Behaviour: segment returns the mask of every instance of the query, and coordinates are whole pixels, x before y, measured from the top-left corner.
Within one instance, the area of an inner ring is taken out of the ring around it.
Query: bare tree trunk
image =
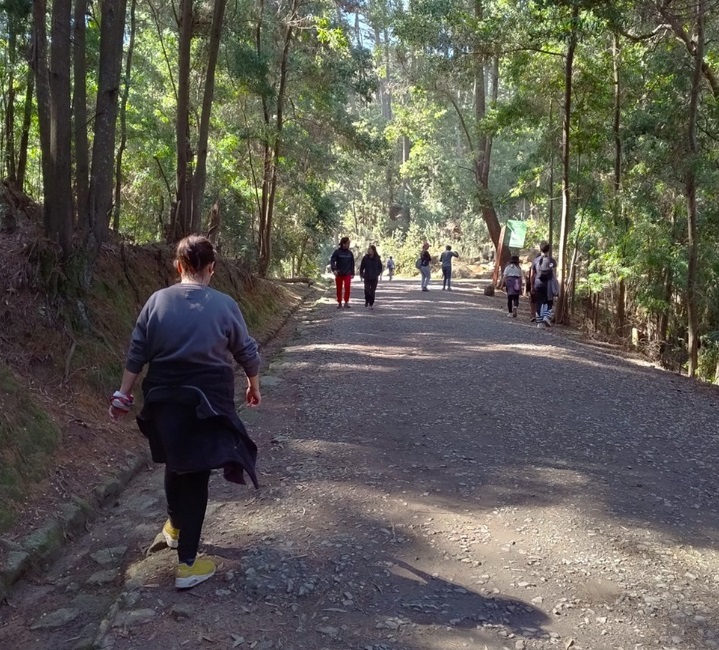
[[[269,266],[269,258],[265,259],[271,245],[265,241],[268,233],[266,227],[267,209],[270,190],[270,180],[272,169],[271,163],[272,159],[270,136],[272,126],[268,97],[263,93],[261,98],[264,130],[262,143],[263,165],[261,196],[258,217],[258,239],[257,244],[258,252],[258,271],[263,274],[262,268],[264,267],[264,274]],[[264,15],[264,0],[260,0],[258,11],[258,19],[255,33],[257,58],[262,60],[263,54],[262,42]]]
[[[16,92],[14,74],[17,63],[17,29],[16,20],[11,12],[7,12],[8,42],[7,48],[8,52],[8,65],[6,70],[8,90],[5,114],[5,133],[6,141],[5,158],[6,178],[14,185],[17,179],[15,144],[15,96]]]
[[[190,93],[189,83],[191,56],[191,46],[193,34],[193,0],[181,0],[180,7],[180,30],[178,56],[178,79],[176,129],[177,164],[176,211],[172,219],[170,236],[173,240],[185,236],[190,233],[192,204],[192,177],[191,162],[192,156],[189,127]]]
[[[115,194],[113,210],[113,220],[112,227],[115,232],[119,232],[121,205],[122,175],[122,162],[123,156],[127,143],[127,125],[126,114],[131,82],[132,61],[133,57],[136,31],[136,0],[131,0],[130,15],[130,31],[127,56],[126,60],[124,84],[120,108],[120,144],[117,153],[115,175]]]
[[[282,131],[284,123],[284,104],[286,91],[290,44],[294,35],[292,24],[296,16],[297,1],[293,2],[292,14],[288,21],[285,34],[285,39],[280,67],[280,80],[277,99],[274,144],[274,150],[271,165],[270,190],[265,221],[265,249],[261,251],[259,273],[263,276],[267,274],[272,253],[271,238],[275,204],[282,139]]]
[[[30,66],[27,76],[27,82],[23,113],[23,118],[19,150],[17,170],[16,184],[19,190],[23,192],[27,165],[29,136],[32,119],[33,109],[34,79],[34,71]]]
[[[486,100],[485,55],[478,46],[474,58],[475,117],[477,126],[477,145],[474,164],[479,203],[485,223],[496,250],[499,250],[499,241],[501,229],[489,190],[489,177],[492,140],[483,129],[482,122],[486,115]],[[498,62],[494,61],[493,69],[494,73],[492,84],[492,98],[495,102],[498,89]],[[474,4],[475,18],[480,23],[483,19],[483,0],[475,0]],[[510,253],[507,249],[505,256]],[[501,265],[503,260],[498,260]]]
[[[553,112],[554,104],[553,99],[550,99],[549,125],[550,141],[550,159],[549,182],[549,209],[548,242],[551,248],[553,245],[554,215],[554,157],[555,153],[554,144],[554,127]]]
[[[46,197],[44,205],[44,213],[46,232],[49,237],[59,243],[65,256],[70,254],[73,225],[71,158],[72,127],[71,122],[71,84],[69,51],[71,47],[71,22],[72,4],[71,0],[53,0],[52,12],[50,48],[50,73],[49,77],[50,115],[50,148],[48,153],[51,161],[49,178],[44,178]]]
[[[51,198],[47,193],[52,191],[52,183],[53,167],[50,155],[51,141],[50,134],[51,112],[51,93],[49,83],[49,76],[47,42],[47,31],[45,26],[46,0],[34,0],[33,5],[33,42],[31,67],[36,77],[41,156],[41,161],[43,173],[43,181],[49,184],[44,189],[46,203]]]
[[[385,72],[384,101],[382,105],[383,115],[386,120],[392,120],[393,116],[392,102],[391,73],[390,40],[387,27],[384,27],[384,46],[383,50],[385,61]]]
[[[88,0],[75,0],[74,7],[74,32],[73,65],[74,80],[73,89],[73,102],[75,161],[75,190],[78,224],[83,233],[87,234],[90,229],[90,217],[87,207],[89,192],[89,161],[87,93],[86,24],[86,19]]]
[[[699,147],[697,137],[697,125],[705,42],[704,30],[705,10],[705,0],[697,0],[695,7],[696,15],[696,23],[694,39],[695,45],[695,61],[690,98],[688,139],[689,157],[686,175],[686,182],[688,246],[687,296],[689,377],[695,376],[698,363],[699,321],[697,298],[698,256],[697,209],[696,190],[696,166],[698,162]]]
[[[263,183],[263,207],[265,211],[261,221],[259,258],[258,263],[258,271],[261,276],[265,276],[268,272],[272,253],[272,231],[282,139],[282,131],[284,123],[284,107],[287,85],[290,46],[294,35],[293,24],[297,16],[297,0],[293,0],[291,11],[287,18],[283,49],[280,62],[280,73],[276,103],[276,115],[271,145],[266,144],[265,155],[265,167]],[[265,117],[266,123],[269,116],[267,108],[265,105]]]
[[[572,9],[572,23],[565,64],[565,87],[564,108],[562,132],[562,165],[563,169],[562,184],[562,210],[560,226],[560,237],[557,275],[560,291],[556,317],[558,322],[568,324],[567,302],[566,289],[567,245],[569,233],[570,211],[570,147],[571,125],[572,92],[573,63],[577,42],[577,26],[579,14],[579,6],[575,4]]]
[[[126,8],[126,0],[104,0],[102,4],[102,12],[100,38],[100,59],[90,187],[88,205],[93,237],[92,246],[97,250],[107,236],[112,208],[116,129],[120,80],[122,67],[122,55]]]
[[[621,203],[622,171],[622,142],[620,130],[621,120],[621,92],[619,36],[614,33],[612,46],[613,60],[613,81],[614,99],[613,122],[613,134],[615,149],[614,163],[613,206],[615,227],[620,228],[623,221],[622,217],[623,209]],[[625,311],[626,297],[626,284],[623,274],[619,279],[616,306],[616,326],[620,337],[624,338],[626,317]],[[623,228],[622,239],[626,233]]]
[[[209,45],[208,60],[199,131],[196,167],[194,174],[192,191],[193,201],[191,221],[191,229],[194,233],[201,229],[201,211],[206,181],[206,167],[210,119],[215,85],[215,72],[221,38],[224,15],[227,0],[215,0],[212,26]]]

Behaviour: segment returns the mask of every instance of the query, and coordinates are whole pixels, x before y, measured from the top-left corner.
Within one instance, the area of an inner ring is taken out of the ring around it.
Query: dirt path
[[[202,550],[220,560],[219,576],[189,592],[178,593],[170,586],[174,555],[167,549],[143,556],[165,518],[160,471],[141,475],[108,513],[46,575],[20,587],[0,612],[0,648],[44,650],[89,647],[110,611],[101,647],[128,650],[189,648],[413,650],[581,648],[585,650],[719,648],[719,542],[716,393],[636,362],[628,361],[504,315],[500,298],[489,299],[459,284],[451,294],[434,287],[424,295],[410,282],[381,283],[372,313],[355,301],[353,309],[339,311],[328,301],[304,313],[296,337],[271,366],[263,408],[244,417],[260,448],[262,490],[237,489],[214,476]]]

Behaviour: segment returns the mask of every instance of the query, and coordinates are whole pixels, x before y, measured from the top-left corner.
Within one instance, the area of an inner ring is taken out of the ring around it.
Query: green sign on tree
[[[510,248],[521,248],[524,246],[527,232],[527,223],[524,221],[512,220],[508,220],[506,224],[505,230],[504,245]]]

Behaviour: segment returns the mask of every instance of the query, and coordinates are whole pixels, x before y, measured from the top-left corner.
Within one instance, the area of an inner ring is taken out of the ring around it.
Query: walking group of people
[[[335,277],[337,297],[337,308],[351,308],[349,303],[351,287],[351,281],[355,274],[355,260],[354,255],[350,249],[350,241],[348,237],[343,237],[338,248],[333,252],[330,262],[330,269]],[[377,284],[382,275],[383,269],[382,261],[374,245],[370,245],[360,264],[359,274],[364,283],[365,307],[373,309],[376,293]],[[429,252],[430,244],[425,241],[415,267],[420,271],[421,291],[428,291],[431,278],[431,264],[432,258]],[[443,279],[442,290],[451,291],[452,265],[452,259],[460,256],[448,245],[440,257]],[[395,263],[391,255],[387,262],[388,278],[392,280],[395,269]]]
[[[541,328],[550,327],[554,298],[559,292],[556,274],[556,262],[551,255],[551,246],[546,242],[541,242],[539,255],[534,259],[527,275],[521,267],[519,257],[514,254],[503,271],[500,287],[506,289],[508,315],[514,318],[518,316],[519,298],[524,292],[530,296],[532,307],[532,319]],[[355,259],[350,247],[349,237],[343,237],[338,248],[333,252],[330,263],[331,272],[335,275],[337,298],[337,309],[349,308],[351,281],[355,274]],[[359,274],[364,283],[365,307],[374,308],[377,285],[383,271],[383,264],[375,246],[370,245],[360,264]],[[429,251],[431,245],[425,241],[415,265],[420,272],[420,286],[422,291],[429,291],[432,257]],[[452,261],[460,256],[448,244],[440,256],[443,283],[442,290],[452,291]],[[394,273],[395,264],[391,256],[387,263],[390,280]]]
[[[551,255],[551,246],[546,242],[541,242],[540,247],[540,254],[534,259],[526,276],[520,265],[518,255],[513,255],[503,272],[500,287],[505,289],[507,294],[507,304],[509,316],[516,318],[518,313],[519,297],[525,291],[530,296],[532,308],[532,322],[536,322],[538,328],[550,327],[553,307],[554,298],[560,293],[556,273],[557,263]]]
[[[351,279],[355,276],[355,258],[353,253],[350,249],[350,241],[349,237],[343,237],[338,248],[333,252],[330,262],[330,268],[335,277],[337,301],[337,308],[350,308]],[[363,257],[360,263],[359,274],[364,283],[365,308],[374,309],[377,286],[384,269],[381,259],[374,245],[369,245],[367,252]],[[390,282],[394,276],[395,264],[391,255],[387,261],[387,269]]]

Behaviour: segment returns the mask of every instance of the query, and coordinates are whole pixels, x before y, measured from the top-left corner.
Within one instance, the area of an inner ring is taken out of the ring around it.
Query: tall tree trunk
[[[550,159],[549,182],[549,209],[548,242],[551,248],[553,245],[554,217],[554,157],[555,153],[554,142],[554,129],[553,110],[554,104],[553,99],[550,99],[549,127],[550,139]]]
[[[193,33],[193,0],[180,0],[180,30],[178,54],[177,108],[176,125],[177,169],[176,210],[172,220],[170,237],[174,240],[185,236],[190,233],[192,205],[192,172],[191,167],[192,153],[190,141],[189,119],[190,103],[190,80],[191,48]]]
[[[43,153],[43,157],[48,154],[50,163],[44,171],[45,200],[43,209],[46,235],[59,243],[65,257],[70,254],[73,225],[71,154],[72,129],[71,122],[71,84],[69,51],[71,47],[71,22],[72,4],[71,0],[53,0],[50,45],[49,86],[50,112],[49,129],[49,151]],[[44,11],[39,20],[44,21]]]
[[[265,166],[263,184],[263,201],[264,215],[261,219],[262,224],[259,241],[260,245],[258,264],[258,271],[261,276],[265,276],[268,272],[272,254],[272,232],[282,141],[282,132],[284,124],[284,106],[287,87],[290,46],[294,37],[293,24],[297,17],[297,0],[293,0],[291,11],[287,18],[283,48],[280,63],[280,73],[275,111],[274,133],[271,137],[273,142],[265,144]],[[269,117],[266,104],[264,108],[266,123]]]
[[[687,275],[687,296],[689,376],[695,376],[698,362],[699,325],[697,297],[698,250],[696,182],[696,168],[698,164],[699,148],[697,137],[697,125],[705,42],[704,30],[705,10],[705,0],[697,0],[695,7],[696,21],[694,40],[695,44],[695,60],[690,97],[688,139],[689,154],[686,175],[688,268]]]
[[[215,0],[213,18],[209,46],[208,58],[198,140],[196,168],[194,174],[192,191],[193,201],[191,221],[191,230],[198,233],[201,228],[201,211],[206,181],[206,166],[210,120],[215,84],[215,73],[222,31],[225,9],[227,0]]]
[[[48,194],[53,188],[51,181],[53,176],[53,166],[50,154],[51,142],[51,94],[49,82],[49,75],[47,41],[47,32],[45,24],[46,0],[34,0],[33,5],[33,13],[32,54],[31,67],[36,77],[39,128],[41,155],[41,161],[43,177],[45,202],[47,203],[51,198]],[[44,218],[47,219],[48,215],[44,210]],[[45,225],[47,231],[47,221]]]
[[[556,315],[558,322],[568,324],[568,304],[566,292],[567,250],[567,245],[569,233],[570,211],[570,147],[572,104],[572,91],[573,63],[577,42],[577,26],[579,14],[579,7],[576,3],[572,9],[571,31],[568,44],[565,65],[565,90],[562,133],[562,208],[560,227],[560,236],[558,262],[558,280],[560,288],[560,293]]]
[[[258,270],[263,275],[269,266],[269,259],[265,260],[267,253],[271,245],[265,241],[268,234],[266,226],[267,210],[270,191],[270,182],[272,170],[272,153],[270,137],[272,127],[269,100],[266,93],[263,93],[261,99],[262,106],[263,124],[262,156],[263,164],[261,195],[258,217],[258,238],[257,242]],[[255,34],[256,55],[260,61],[263,56],[263,48],[264,0],[259,0],[258,19]],[[260,270],[264,267],[264,273]]]
[[[384,29],[384,44],[383,51],[385,62],[385,82],[382,108],[383,114],[386,120],[392,120],[393,116],[391,78],[391,64],[390,41],[389,34],[386,26]]]
[[[121,72],[126,9],[126,0],[103,0],[100,36],[100,58],[90,186],[88,205],[93,237],[92,245],[96,251],[106,238],[110,220],[112,205],[116,131],[119,91]]]
[[[5,134],[6,140],[5,159],[6,177],[12,184],[16,184],[17,178],[15,143],[15,97],[16,93],[15,82],[15,70],[17,63],[17,27],[16,20],[11,12],[7,12],[8,42],[7,48],[8,52],[8,65],[6,70],[8,89],[5,114]]]
[[[33,109],[34,79],[34,71],[32,66],[28,69],[26,90],[24,103],[22,127],[19,148],[16,183],[19,190],[23,192],[27,165],[29,136],[32,119]]]
[[[615,33],[613,37],[612,49],[613,59],[613,92],[614,96],[613,119],[614,158],[613,207],[615,228],[622,230],[622,249],[624,248],[623,241],[627,231],[623,227],[623,208],[621,202],[622,172],[622,142],[620,130],[621,120],[621,89],[619,36]],[[626,316],[625,312],[626,298],[626,285],[625,278],[621,274],[618,284],[618,292],[616,304],[616,325],[619,336],[624,338]]]
[[[492,144],[492,139],[486,132],[482,123],[486,115],[486,89],[485,68],[486,58],[480,46],[475,47],[474,62],[475,115],[477,132],[477,147],[475,153],[474,169],[477,186],[479,203],[485,223],[496,250],[498,250],[501,227],[494,207],[489,189],[490,160]],[[492,98],[495,102],[498,89],[498,62],[493,60]],[[479,24],[483,19],[483,0],[474,0],[475,19]]]
[[[73,59],[74,84],[73,101],[75,160],[75,186],[76,204],[79,226],[86,235],[90,228],[90,218],[87,207],[89,188],[89,160],[87,94],[86,24],[87,0],[75,0],[74,9],[74,36]]]
[[[115,194],[113,210],[113,220],[112,227],[115,232],[119,232],[121,205],[122,175],[122,164],[123,156],[127,143],[127,105],[130,91],[132,64],[136,32],[136,0],[131,0],[130,15],[130,30],[128,48],[126,60],[124,84],[120,108],[120,143],[117,154],[115,174]]]

